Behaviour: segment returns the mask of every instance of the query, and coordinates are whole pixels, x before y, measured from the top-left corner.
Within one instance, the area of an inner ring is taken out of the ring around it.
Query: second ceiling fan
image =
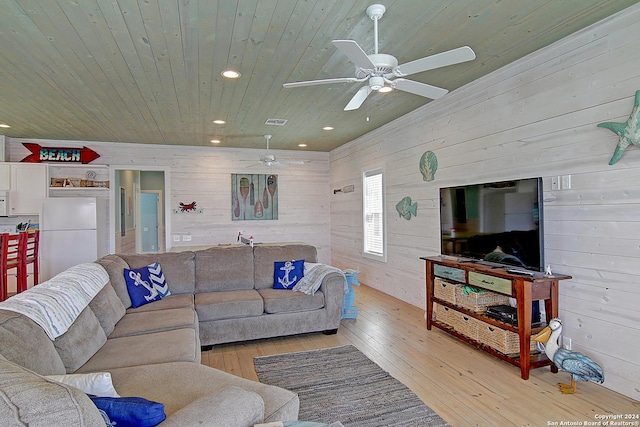
[[[333,44],[356,65],[355,77],[337,78],[285,83],[284,88],[291,88],[335,83],[366,82],[358,91],[345,107],[345,111],[358,109],[373,91],[387,91],[396,89],[432,99],[437,99],[448,93],[446,89],[402,78],[409,75],[468,61],[475,59],[476,55],[470,47],[465,46],[415,60],[398,66],[398,61],[393,55],[378,53],[378,21],[387,9],[381,4],[373,4],[366,9],[366,13],[374,22],[374,39],[375,53],[368,56],[356,41],[350,40],[334,40]]]

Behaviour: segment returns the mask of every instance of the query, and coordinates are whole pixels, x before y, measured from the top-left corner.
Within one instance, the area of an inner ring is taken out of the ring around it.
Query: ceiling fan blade
[[[368,56],[358,44],[358,43],[352,40],[334,40],[333,44],[359,68],[368,69],[375,69],[375,65]]]
[[[448,90],[427,84],[405,79],[400,78],[393,81],[394,87],[399,90],[411,93],[432,99],[437,99],[443,96],[448,93]]]
[[[371,88],[367,85],[362,87],[358,91],[345,107],[343,111],[349,111],[358,109],[366,99],[371,92]]]
[[[459,48],[440,53],[399,65],[396,69],[396,74],[400,76],[405,76],[420,72],[447,66],[472,60],[476,58],[475,52],[468,46],[464,46]]]
[[[332,79],[326,79],[316,80],[297,82],[284,83],[283,86],[285,88],[290,88],[310,86],[317,85],[337,83],[346,83],[357,82],[362,81],[356,78],[334,78]]]

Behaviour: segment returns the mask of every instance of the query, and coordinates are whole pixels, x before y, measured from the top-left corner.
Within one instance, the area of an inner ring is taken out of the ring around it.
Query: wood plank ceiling
[[[354,66],[330,42],[335,39],[353,39],[368,53],[373,53],[373,23],[365,13],[372,0],[37,0],[0,0],[0,122],[11,126],[0,131],[9,137],[208,146],[213,137],[221,140],[220,146],[264,148],[264,134],[273,134],[271,149],[298,149],[299,142],[308,144],[307,150],[328,151],[427,103],[429,99],[396,90],[389,94],[373,93],[358,110],[345,112],[343,108],[363,83],[343,83],[284,90],[284,82],[354,76]],[[412,75],[411,79],[453,90],[593,23],[636,3],[636,0],[382,0],[387,10],[379,22],[380,52],[394,55],[402,63],[465,45],[472,46],[478,57],[473,61]],[[239,80],[224,79],[220,72],[229,67],[243,74]],[[285,126],[265,126],[268,118],[287,119]],[[226,119],[226,125],[214,125],[213,119]],[[334,126],[334,131],[323,131],[322,126]]]

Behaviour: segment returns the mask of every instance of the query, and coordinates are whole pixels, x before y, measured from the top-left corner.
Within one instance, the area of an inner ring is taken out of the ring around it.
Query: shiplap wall
[[[329,153],[306,151],[289,151],[269,150],[281,162],[304,160],[309,162],[303,165],[292,164],[282,168],[272,168],[256,165],[264,150],[246,149],[234,149],[222,147],[193,147],[82,141],[58,141],[8,138],[11,161],[19,161],[30,152],[23,147],[22,142],[35,142],[42,146],[89,147],[101,155],[94,164],[125,165],[133,170],[144,167],[169,167],[169,184],[170,192],[167,196],[172,210],[167,229],[178,235],[191,234],[191,242],[170,242],[174,246],[199,246],[235,243],[238,232],[255,237],[256,242],[304,242],[317,246],[319,261],[329,263],[331,258],[330,234],[329,163]],[[276,174],[278,178],[279,213],[278,220],[253,221],[231,221],[231,175],[234,173]],[[196,201],[203,214],[174,214],[173,209],[179,209],[179,202],[188,203]]]
[[[574,349],[590,355],[602,365],[607,379],[604,386],[640,401],[640,237],[640,149],[632,146],[615,166],[607,165],[618,141],[616,135],[595,125],[605,121],[626,122],[633,107],[635,90],[640,89],[640,6],[635,6],[491,74],[331,152],[331,186],[335,188],[354,183],[356,192],[331,196],[332,264],[361,270],[359,281],[422,308],[425,304],[425,270],[419,257],[440,254],[439,187],[478,182],[542,176],[544,183],[545,258],[554,270],[574,277],[560,284],[560,315],[564,325],[564,335],[572,338]],[[387,263],[362,258],[361,172],[382,164],[386,168]],[[418,168],[420,156],[429,149],[437,155],[439,165],[434,181],[424,182]],[[408,221],[399,217],[394,205],[407,195],[418,203],[417,216]],[[551,176],[571,175],[571,190],[551,191]]]

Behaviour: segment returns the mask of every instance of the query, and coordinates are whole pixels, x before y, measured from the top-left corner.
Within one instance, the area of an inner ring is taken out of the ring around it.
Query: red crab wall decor
[[[181,202],[179,204],[181,212],[185,212],[194,211],[196,210],[196,203],[194,200],[193,202],[186,204],[185,204]]]

